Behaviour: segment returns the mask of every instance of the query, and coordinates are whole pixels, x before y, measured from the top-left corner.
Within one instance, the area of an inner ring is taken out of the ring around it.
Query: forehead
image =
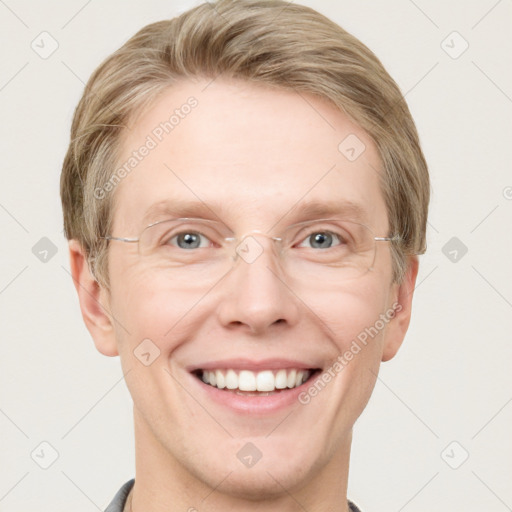
[[[125,134],[119,164],[126,172],[115,188],[114,230],[134,230],[164,215],[214,217],[230,223],[246,224],[252,228],[269,228],[285,218],[296,221],[307,220],[307,215],[335,214],[336,205],[340,205],[340,214],[353,214],[373,227],[385,229],[387,222],[386,210],[380,187],[381,164],[374,143],[364,131],[330,103],[313,95],[284,90],[238,80],[218,79],[212,82],[204,80],[183,81],[165,90],[154,103],[135,120]]]

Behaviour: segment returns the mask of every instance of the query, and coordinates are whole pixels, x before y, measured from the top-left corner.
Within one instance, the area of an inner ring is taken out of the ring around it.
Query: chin
[[[241,500],[252,501],[256,502],[277,500],[283,497],[283,493],[286,493],[285,489],[290,492],[295,488],[299,488],[303,487],[302,482],[306,479],[308,472],[303,468],[287,465],[286,460],[279,463],[270,464],[271,468],[261,467],[258,469],[254,467],[250,469],[239,468],[231,473],[219,484],[220,477],[214,482],[207,482],[219,492],[235,497]],[[210,474],[208,480],[212,480]],[[217,475],[223,474],[218,471]],[[224,473],[227,469],[223,467]]]
[[[231,440],[229,447],[220,448],[217,454],[211,453],[208,460],[197,461],[202,464],[200,471],[190,468],[200,480],[218,492],[224,493],[243,500],[255,501],[279,499],[283,497],[283,493],[297,491],[304,487],[304,482],[310,482],[320,467],[326,464],[320,460],[321,451],[314,448],[315,444],[310,442],[305,443],[300,436],[296,439],[283,440],[277,437],[273,440],[255,437],[251,438]],[[261,458],[255,462],[249,460],[247,466],[241,461],[247,453],[257,457],[256,446],[260,448]],[[232,459],[228,464],[228,458]]]

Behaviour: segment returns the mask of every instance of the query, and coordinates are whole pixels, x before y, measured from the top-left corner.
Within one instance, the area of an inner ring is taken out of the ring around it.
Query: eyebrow
[[[309,220],[339,216],[339,217],[356,221],[366,221],[368,218],[367,210],[360,204],[349,200],[331,200],[326,201],[312,200],[300,202],[296,205],[278,221],[278,225],[286,218],[293,219],[293,222],[299,222],[302,220]]]
[[[279,225],[286,219],[291,223],[338,216],[342,218],[361,222],[369,220],[366,209],[360,204],[349,200],[331,200],[326,201],[312,200],[299,202],[288,211],[272,227]],[[222,218],[226,213],[225,204],[215,201],[208,204],[199,200],[179,200],[166,200],[153,204],[145,213],[143,220],[146,224],[154,222],[161,216],[167,216],[179,218],[184,217],[200,218],[216,220],[225,223]]]
[[[180,218],[187,217],[192,217],[218,220],[222,221],[219,215],[214,212],[219,211],[225,210],[220,203],[213,202],[210,206],[203,202],[198,200],[188,201],[175,199],[171,200],[164,200],[150,206],[144,215],[143,222],[152,222],[162,215]]]

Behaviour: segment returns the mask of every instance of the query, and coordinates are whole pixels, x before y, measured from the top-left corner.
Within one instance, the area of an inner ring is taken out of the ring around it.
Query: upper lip
[[[238,359],[229,359],[210,361],[187,367],[188,371],[193,372],[199,370],[206,370],[210,371],[220,369],[234,369],[255,371],[268,370],[291,369],[316,369],[321,367],[319,365],[288,359],[269,359],[253,360],[236,358]]]

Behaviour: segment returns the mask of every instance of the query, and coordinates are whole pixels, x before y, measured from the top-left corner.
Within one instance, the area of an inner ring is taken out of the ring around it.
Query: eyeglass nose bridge
[[[254,263],[264,251],[264,247],[257,241],[256,236],[260,236],[268,239],[273,242],[277,242],[282,243],[284,238],[272,236],[259,230],[253,230],[239,238],[231,237],[224,239],[234,245],[234,251],[232,255],[233,260],[235,261],[239,258],[249,264]],[[274,243],[273,246],[278,245]]]

